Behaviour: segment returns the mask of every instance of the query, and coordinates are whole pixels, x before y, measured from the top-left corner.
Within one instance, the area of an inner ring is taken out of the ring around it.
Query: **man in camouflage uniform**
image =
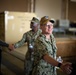
[[[48,16],[44,16],[43,18],[42,16],[40,23],[40,27],[42,30],[42,34],[39,35],[36,40],[34,44],[34,66],[33,70],[32,75],[56,75],[56,70],[55,66],[58,66],[59,67],[67,73],[71,73],[69,72],[67,71],[70,71],[70,66],[71,64],[70,63],[66,64],[60,63],[54,59],[56,59],[57,46],[56,48],[56,46],[55,39],[52,33],[53,29],[53,25],[54,21],[49,19],[49,17]],[[67,68],[68,65],[68,70]]]
[[[14,44],[14,48],[17,48],[21,46],[25,43],[27,42],[28,48],[25,58],[24,70],[25,74],[26,75],[31,75],[32,68],[33,62],[33,50],[34,42],[41,32],[41,30],[39,28],[40,23],[38,19],[34,17],[33,18],[30,24],[30,26],[31,30],[23,34],[23,36],[21,40]],[[13,46],[12,48],[10,44],[10,47],[12,50]]]

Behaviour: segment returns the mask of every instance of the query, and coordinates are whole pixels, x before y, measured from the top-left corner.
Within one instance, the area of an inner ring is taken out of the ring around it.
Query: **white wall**
[[[35,12],[39,18],[40,17],[41,17],[45,15],[50,16],[50,18],[59,19],[61,19],[61,1],[63,0],[36,0],[35,8]]]

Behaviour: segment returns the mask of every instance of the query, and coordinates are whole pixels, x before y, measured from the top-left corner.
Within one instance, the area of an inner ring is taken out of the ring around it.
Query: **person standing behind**
[[[53,25],[54,21],[49,19],[49,17],[47,16],[45,16],[41,18],[40,23],[40,27],[42,31],[42,34],[39,35],[35,41],[34,46],[34,67],[32,73],[32,75],[58,75],[56,74],[56,70],[55,66],[60,67],[65,73],[70,74],[71,72],[72,66],[71,68],[71,63],[68,62],[64,63],[60,63],[56,60],[56,56],[57,48],[55,39],[52,33],[53,31]]]
[[[1,71],[1,66],[2,54],[2,47],[6,47],[9,48],[9,44],[8,44],[5,42],[1,40],[0,41],[0,75],[2,74]]]
[[[23,35],[22,39],[13,45],[10,45],[10,49],[12,49],[20,47],[25,43],[27,42],[28,48],[25,58],[25,62],[24,69],[25,75],[31,75],[32,68],[33,62],[33,50],[34,42],[41,32],[41,30],[39,28],[40,24],[39,19],[38,19],[35,17],[33,17],[31,21],[30,26],[31,30],[23,34]]]

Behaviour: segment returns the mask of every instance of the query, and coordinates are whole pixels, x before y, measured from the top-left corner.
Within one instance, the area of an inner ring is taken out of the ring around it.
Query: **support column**
[[[28,12],[35,12],[35,0],[28,0]]]
[[[61,19],[68,19],[68,8],[69,4],[68,6],[69,2],[68,0],[62,0],[62,4],[61,7],[62,5],[61,12]]]

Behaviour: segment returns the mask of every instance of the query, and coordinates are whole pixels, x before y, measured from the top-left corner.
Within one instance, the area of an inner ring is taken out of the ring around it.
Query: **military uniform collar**
[[[47,41],[49,41],[44,34],[39,35],[41,36]],[[52,35],[50,35],[50,40],[52,37]]]

